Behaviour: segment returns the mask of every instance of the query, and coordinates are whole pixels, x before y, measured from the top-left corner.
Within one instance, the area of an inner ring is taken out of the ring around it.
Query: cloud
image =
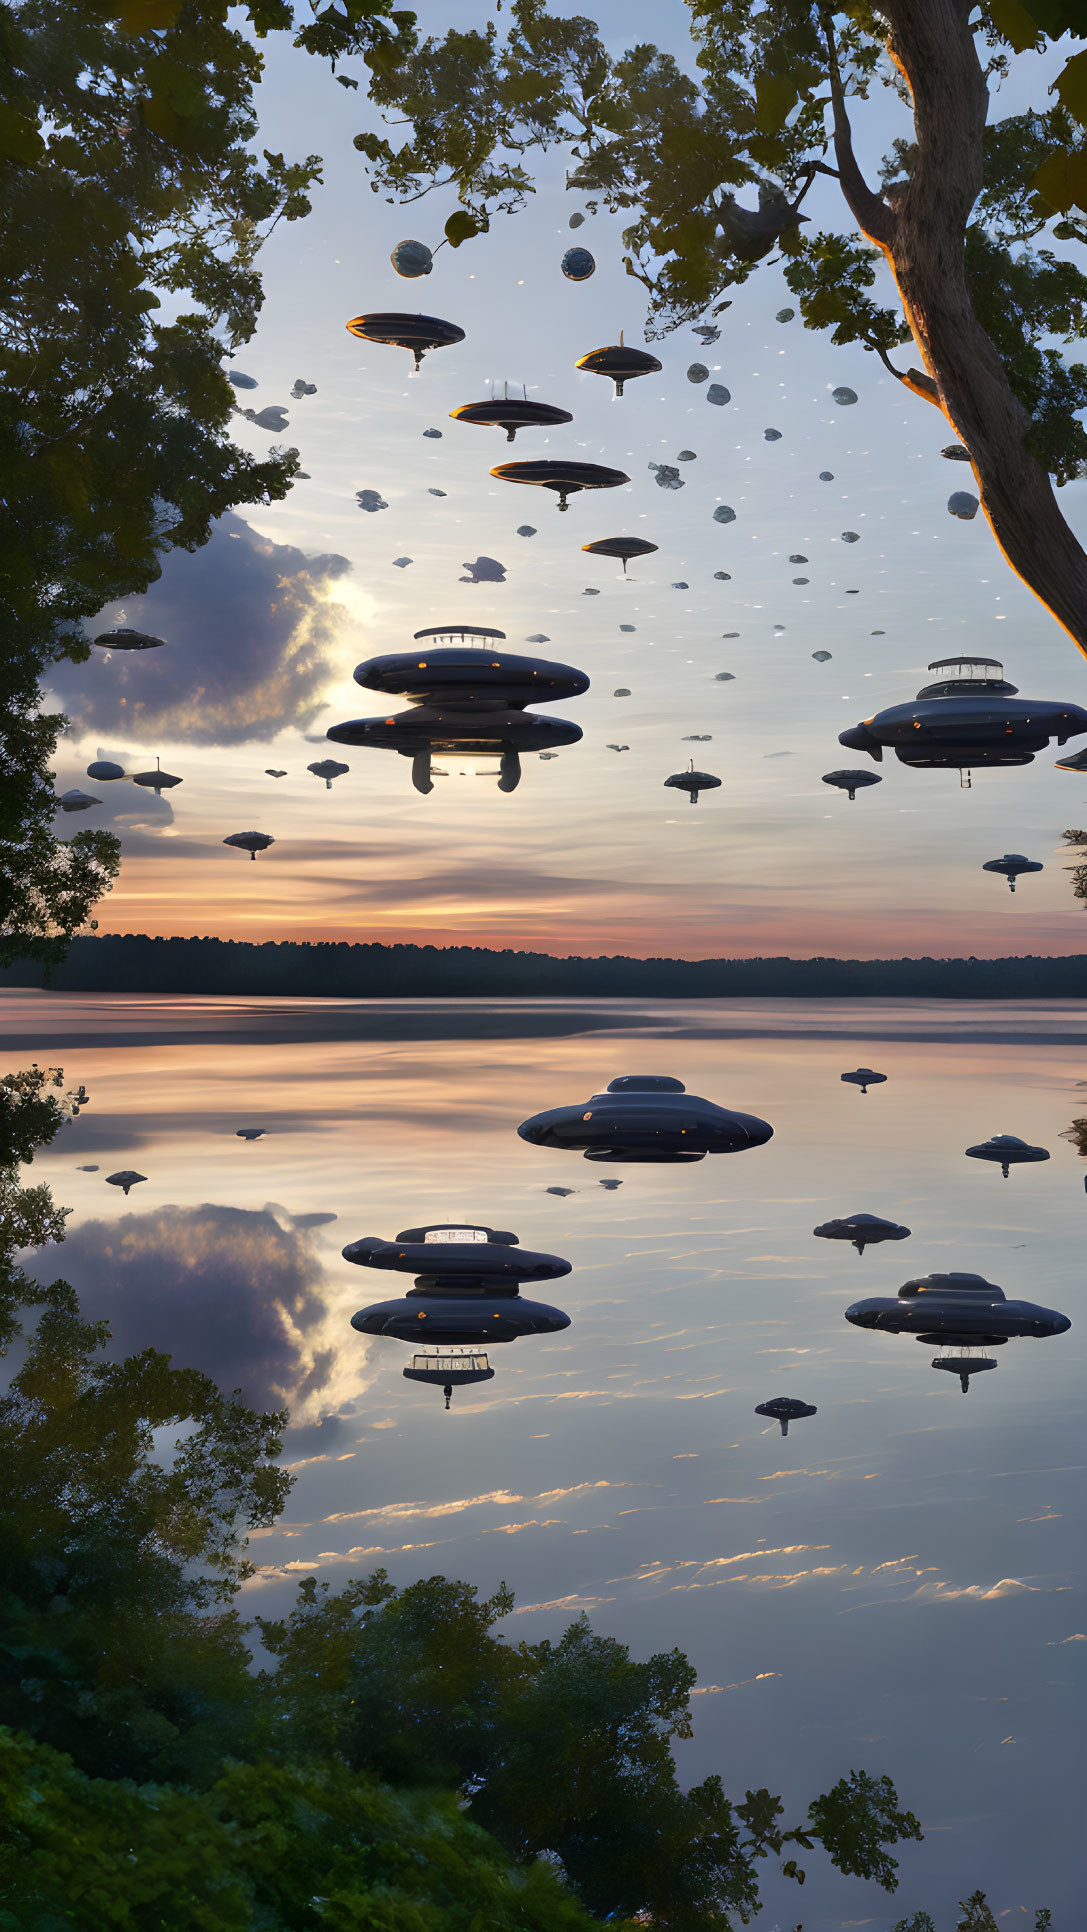
[[[119,833],[158,833],[174,822],[174,810],[168,798],[121,781],[98,785],[95,795],[101,799],[101,805],[88,814],[84,822],[89,828]],[[95,783],[84,777],[79,781],[85,788]]]
[[[501,1490],[436,1504],[414,1501],[385,1505],[348,1512],[338,1512],[322,1518],[322,1523],[332,1523],[363,1518],[395,1521],[417,1517],[432,1518],[455,1514],[486,1505],[508,1506],[524,1502],[524,1497],[509,1491]]]
[[[202,1370],[227,1391],[240,1386],[247,1401],[258,1406],[299,1399],[328,1383],[333,1367],[333,1351],[312,1351],[307,1339],[325,1316],[320,1267],[305,1232],[282,1228],[269,1213],[207,1204],[192,1209],[169,1206],[143,1214],[126,1214],[116,1221],[89,1221],[73,1229],[64,1242],[63,1258],[51,1251],[37,1260],[36,1273],[52,1278],[60,1271],[77,1291],[86,1319],[109,1321],[112,1338],[106,1353],[115,1360],[150,1346],[171,1355],[175,1366]]]
[[[561,1610],[565,1612],[577,1612],[594,1608],[615,1601],[613,1597],[571,1595],[563,1598],[518,1606],[512,1614],[519,1615],[551,1610]]]
[[[321,704],[321,693],[336,669],[330,651],[344,611],[328,600],[329,587],[350,570],[349,560],[333,553],[308,556],[296,547],[264,540],[240,517],[228,514],[218,521],[208,544],[193,553],[174,551],[166,557],[160,578],[145,595],[124,601],[123,621],[167,638],[166,648],[149,653],[93,652],[89,664],[57,666],[51,675],[52,688],[79,731],[123,732],[129,740],[230,744],[269,739],[285,726],[310,722]],[[119,607],[109,606],[90,630],[119,622]]]
[[[1043,1586],[1029,1584],[1020,1579],[1004,1578],[989,1586],[977,1584],[956,1586],[938,1581],[920,1586],[911,1593],[911,1601],[932,1603],[956,1600],[995,1601],[1036,1592]]]

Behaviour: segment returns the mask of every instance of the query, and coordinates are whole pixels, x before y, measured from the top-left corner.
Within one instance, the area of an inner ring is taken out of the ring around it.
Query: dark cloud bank
[[[303,1339],[325,1315],[321,1269],[305,1226],[282,1226],[273,1213],[207,1204],[194,1208],[166,1206],[154,1212],[124,1215],[117,1221],[89,1221],[71,1230],[60,1251],[51,1248],[33,1271],[43,1279],[65,1278],[77,1291],[86,1320],[108,1320],[112,1338],[106,1353],[116,1360],[150,1346],[172,1356],[175,1366],[200,1369],[226,1390],[240,1387],[246,1400],[258,1407],[298,1401],[326,1384],[332,1367],[332,1350],[307,1361]]]
[[[229,513],[219,521],[208,544],[194,553],[175,551],[166,556],[161,577],[144,596],[124,601],[124,622],[166,638],[165,649],[131,654],[93,650],[90,663],[58,666],[51,685],[78,731],[123,732],[127,741],[152,745],[156,739],[222,745],[269,739],[285,726],[309,723],[320,706],[320,693],[335,671],[332,647],[344,611],[327,600],[329,587],[350,572],[349,560],[336,554],[307,555],[297,548],[263,539],[242,519]],[[119,606],[108,606],[89,632],[117,623]]]

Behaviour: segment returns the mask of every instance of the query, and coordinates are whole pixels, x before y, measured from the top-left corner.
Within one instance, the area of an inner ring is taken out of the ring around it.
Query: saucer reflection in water
[[[554,1108],[531,1117],[518,1127],[519,1136],[530,1143],[569,1151],[578,1148],[592,1161],[685,1165],[703,1159],[707,1153],[731,1153],[766,1144],[772,1138],[773,1128],[757,1116],[725,1109],[708,1100],[687,1093],[681,1081],[663,1075],[625,1076],[614,1079],[605,1092],[594,1094],[585,1102]]]

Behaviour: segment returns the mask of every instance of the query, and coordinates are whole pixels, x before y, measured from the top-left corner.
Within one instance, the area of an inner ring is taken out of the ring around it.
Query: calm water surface
[[[684,1781],[720,1770],[730,1791],[769,1783],[794,1810],[853,1766],[890,1774],[925,1826],[925,1844],[905,1850],[897,1898],[826,1872],[813,1856],[806,1890],[769,1882],[759,1928],[885,1926],[921,1906],[949,1926],[955,1900],[980,1885],[1003,1925],[1049,1902],[1058,1932],[1081,1925],[1085,1516],[1084,1348],[1087,1211],[1082,1162],[1061,1133],[1087,1106],[1087,1015],[1072,1006],[874,1002],[406,1003],[128,999],[7,993],[0,1000],[4,1059],[59,1062],[92,1103],[34,1169],[74,1211],[59,1265],[125,1350],[153,1343],[260,1401],[291,1404],[286,1454],[298,1477],[284,1521],[256,1538],[249,1607],[273,1614],[314,1570],[336,1585],[381,1563],[398,1583],[435,1571],[517,1590],[510,1640],[556,1637],[579,1610],[640,1653],[680,1645],[699,1669],[694,1741],[677,1747]],[[538,1290],[573,1317],[564,1334],[494,1350],[495,1380],[453,1397],[402,1380],[407,1347],[352,1332],[353,1310],[397,1291],[392,1280],[342,1261],[346,1241],[440,1221],[491,1223],[572,1261],[573,1275]],[[773,1122],[768,1147],[682,1169],[607,1168],[525,1145],[513,1130],[528,1113],[588,1095],[625,1071],[674,1073],[693,1091]],[[1010,1343],[964,1399],[953,1377],[931,1372],[932,1347],[849,1328],[842,1311],[862,1294],[892,1294],[911,1274],[967,1269],[1073,1317],[1067,1336]],[[811,1238],[816,1223],[861,1209],[909,1224],[911,1240],[865,1252]],[[1048,1164],[1001,1172],[963,1157],[965,1146],[1002,1131],[1050,1148]],[[752,1409],[778,1393],[819,1406],[784,1439]],[[838,1077],[859,1064],[890,1076],[865,1097]],[[148,1176],[127,1200],[103,1180],[121,1166]]]

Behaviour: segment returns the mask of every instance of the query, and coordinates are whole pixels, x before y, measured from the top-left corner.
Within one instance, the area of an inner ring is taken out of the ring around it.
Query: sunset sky
[[[635,954],[993,954],[1081,950],[1086,926],[1057,853],[1061,829],[1087,819],[1084,780],[1053,770],[1054,749],[1026,769],[959,780],[884,762],[881,785],[851,803],[819,782],[824,771],[865,761],[836,743],[842,728],[917,691],[930,660],[967,648],[1000,658],[1024,695],[1087,703],[1087,664],[1001,559],[985,522],[951,518],[945,501],[972,477],[939,455],[952,433],[939,413],[901,389],[872,356],[774,319],[793,299],[773,266],[737,293],[709,350],[687,327],[654,346],[665,367],[613,400],[610,383],[574,369],[578,355],[619,338],[644,342],[644,291],[622,271],[621,220],[598,214],[572,235],[560,160],[545,162],[530,209],[456,252],[443,247],[429,279],[398,279],[388,252],[408,235],[436,245],[454,201],[448,194],[399,210],[372,194],[351,138],[373,112],[320,64],[281,46],[268,52],[261,144],[325,157],[325,181],[307,221],[279,227],[261,258],[267,294],[260,331],[235,362],[260,385],[237,396],[241,407],[287,406],[290,427],[278,438],[237,417],[237,442],[260,455],[272,441],[297,445],[308,475],[281,505],[224,519],[204,551],[170,556],[153,591],[102,614],[164,635],[166,650],[64,668],[53,691],[73,721],[58,758],[57,792],[82,784],[104,803],[75,822],[117,828],[125,853],[120,881],[99,912],[101,930],[266,939],[408,940]],[[589,694],[557,708],[586,734],[551,763],[527,756],[520,790],[505,797],[465,759],[451,758],[429,798],[412,791],[408,761],[383,751],[345,751],[350,770],[329,792],[305,767],[330,753],[325,727],[380,708],[350,675],[362,657],[407,647],[414,631],[437,622],[486,624],[590,674]],[[550,493],[500,484],[488,471],[508,458],[565,453],[625,469],[629,486],[574,499],[562,518]],[[422,309],[462,325],[466,341],[428,356],[415,380],[407,352],[356,342],[343,327],[353,314],[380,308]],[[449,421],[449,411],[507,381],[574,412],[569,427],[517,437]],[[691,61],[684,6],[617,6],[596,9],[614,48],[651,34]],[[161,761],[185,780],[167,798],[86,780],[86,764],[105,754],[135,772]],[[1024,56],[993,108],[1001,116],[1045,100],[1052,65]],[[629,573],[579,547],[613,534],[647,535],[661,548]],[[693,754],[723,785],[694,809],[662,783]],[[871,171],[898,129],[884,103],[860,113],[860,147]],[[1046,864],[1012,895],[981,863],[1017,850]],[[275,846],[254,865],[220,841],[250,827],[274,834]],[[559,261],[574,240],[593,250],[596,276],[579,286],[563,278]],[[699,360],[733,397],[716,409],[685,371]],[[681,491],[660,489],[650,468],[687,448]],[[844,227],[830,182],[808,197],[814,221]],[[505,583],[465,583],[465,564],[483,555],[505,566]],[[1087,536],[1087,488],[1061,491],[1064,514]],[[478,18],[464,2],[428,12],[442,26]],[[366,514],[354,497],[376,489],[389,507]],[[837,407],[830,392],[847,383],[858,405]],[[290,401],[297,377],[316,384],[316,395]],[[737,511],[725,528],[712,519],[720,502]]]

